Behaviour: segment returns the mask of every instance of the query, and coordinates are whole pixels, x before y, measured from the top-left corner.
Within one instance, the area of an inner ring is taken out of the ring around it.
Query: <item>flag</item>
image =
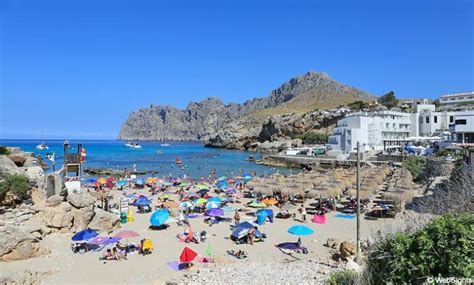
[[[212,251],[210,243],[208,243],[206,250],[206,254],[209,256],[213,255],[212,254]]]
[[[47,155],[46,153],[46,158],[53,163],[55,162],[55,153],[48,153]]]

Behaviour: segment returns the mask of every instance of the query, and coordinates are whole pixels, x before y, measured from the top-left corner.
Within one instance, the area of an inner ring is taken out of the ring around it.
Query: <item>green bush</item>
[[[396,97],[394,92],[392,91],[389,92],[382,96],[377,99],[378,103],[379,103],[385,106],[389,109],[397,106],[399,101]]]
[[[358,275],[355,271],[347,269],[342,269],[344,270],[339,270],[332,273],[329,278],[326,282],[326,284],[331,285],[352,285],[357,283]]]
[[[297,138],[301,139],[304,144],[325,144],[329,141],[328,140],[329,135],[324,133],[307,133],[297,136]]]
[[[360,101],[355,101],[349,104],[348,103],[348,107],[352,110],[359,110],[370,107],[368,106],[370,105],[366,102],[362,101],[358,100]]]
[[[10,155],[11,153],[11,151],[5,146],[0,146],[0,155]]]
[[[390,235],[370,248],[367,259],[366,274],[372,284],[422,284],[429,277],[474,277],[474,216],[471,212],[456,216],[448,215],[436,218],[423,228],[413,233],[399,233]]]
[[[20,197],[26,198],[25,197],[27,196],[29,188],[28,178],[24,176],[20,175],[10,175],[5,177],[3,181],[0,181],[0,194],[3,194],[9,191],[11,191]]]
[[[426,158],[425,157],[417,156],[408,156],[404,163],[404,167],[410,172],[415,180],[417,180],[422,172],[423,172],[426,162]]]

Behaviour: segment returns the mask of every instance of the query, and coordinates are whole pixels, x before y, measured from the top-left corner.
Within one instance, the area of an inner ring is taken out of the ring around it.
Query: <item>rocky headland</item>
[[[307,132],[328,132],[337,120],[336,115],[318,110],[334,108],[359,100],[364,101],[372,101],[375,97],[363,91],[337,82],[324,73],[311,71],[303,75],[293,78],[273,91],[266,97],[249,100],[243,103],[234,103],[224,104],[220,99],[212,97],[200,102],[191,102],[184,111],[171,106],[151,106],[131,113],[121,128],[118,138],[122,140],[174,140],[205,141],[207,146],[261,151],[274,150],[287,145],[298,145],[298,141],[292,141],[292,137]]]

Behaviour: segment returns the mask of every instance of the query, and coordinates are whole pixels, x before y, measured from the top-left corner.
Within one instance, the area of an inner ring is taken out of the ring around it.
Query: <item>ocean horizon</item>
[[[87,153],[86,160],[82,168],[102,168],[114,170],[136,169],[140,172],[146,172],[145,176],[177,176],[186,175],[195,178],[208,175],[215,169],[218,175],[235,176],[245,173],[254,172],[258,175],[268,175],[276,172],[285,173],[289,172],[287,168],[263,166],[248,160],[249,156],[260,159],[261,153],[204,147],[204,143],[196,141],[139,141],[142,147],[138,149],[128,148],[124,145],[129,141],[113,140],[89,140],[68,140],[70,144],[70,151],[77,151],[77,145],[82,144]],[[36,139],[1,139],[0,145],[12,147],[18,147],[27,152],[31,152],[41,157],[48,166],[47,172],[52,172],[52,162],[46,159],[46,154],[55,153],[56,170],[60,169],[63,163],[63,144],[65,140],[55,139],[40,140]],[[35,147],[43,141],[48,145],[49,150],[39,150]],[[178,167],[175,162],[178,157],[183,161],[182,167]],[[170,144],[164,147],[163,144]]]

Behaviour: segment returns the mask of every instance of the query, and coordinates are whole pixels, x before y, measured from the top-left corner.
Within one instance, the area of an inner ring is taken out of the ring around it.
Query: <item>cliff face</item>
[[[118,138],[124,140],[207,140],[212,139],[230,123],[237,119],[246,118],[242,124],[246,125],[250,124],[254,127],[262,124],[269,115],[278,115],[295,112],[304,113],[316,108],[330,108],[357,100],[367,101],[374,99],[371,95],[359,90],[339,83],[330,78],[326,73],[309,72],[304,75],[293,78],[278,88],[272,91],[269,96],[246,101],[241,104],[233,103],[225,105],[219,98],[209,98],[200,102],[191,102],[186,109],[182,110],[169,106],[152,106],[131,113],[121,128]]]

